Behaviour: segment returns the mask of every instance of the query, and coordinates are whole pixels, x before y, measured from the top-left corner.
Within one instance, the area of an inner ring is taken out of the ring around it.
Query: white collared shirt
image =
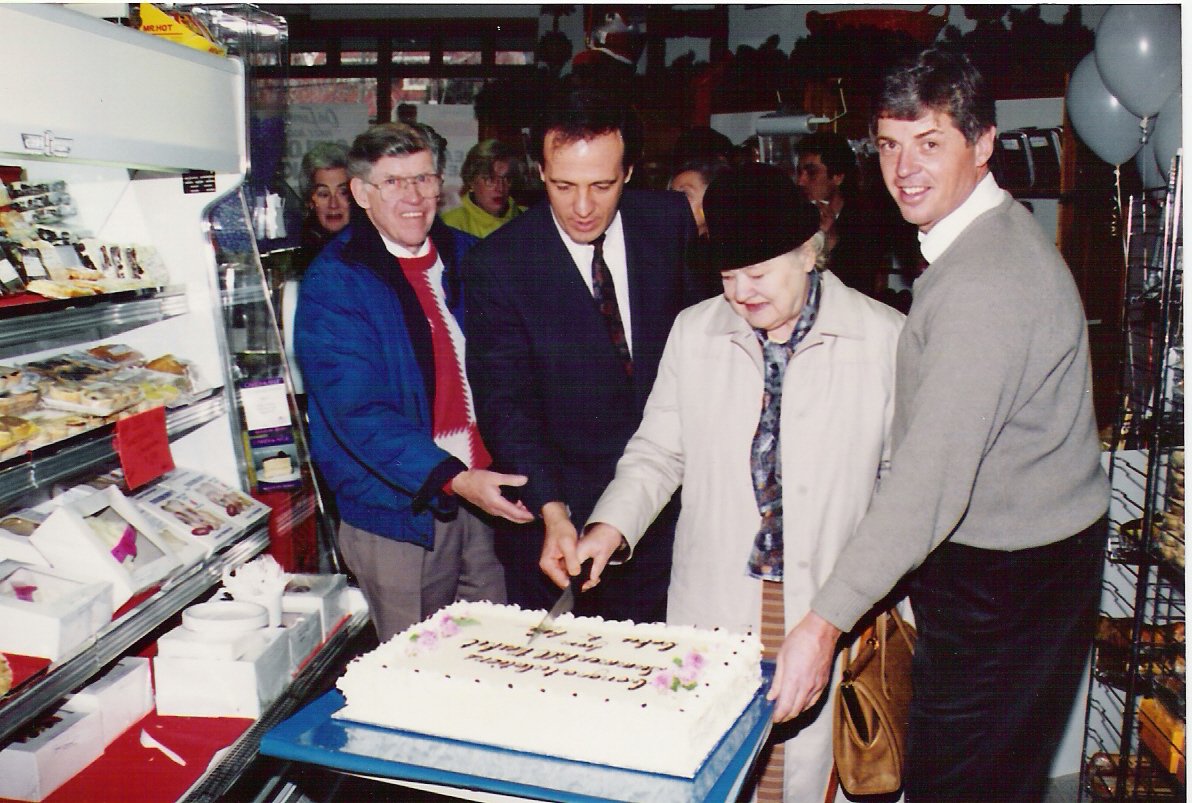
[[[632,356],[633,352],[632,326],[628,290],[628,273],[625,240],[621,216],[619,210],[606,230],[603,248],[603,254],[613,280],[618,307],[625,334],[626,342]],[[552,219],[582,279],[590,292],[592,291],[591,267],[594,253],[594,245],[573,242],[559,223],[552,208]]]
[[[976,186],[965,201],[953,211],[940,220],[925,234],[921,232],[918,234],[922,254],[929,264],[935,261],[973,221],[978,216],[1002,203],[1008,194],[998,186],[990,171]]]
[[[430,247],[430,240],[428,236],[417,250],[412,250],[388,238],[384,234],[380,234],[387,251],[397,258],[412,258],[424,256],[429,253]]]

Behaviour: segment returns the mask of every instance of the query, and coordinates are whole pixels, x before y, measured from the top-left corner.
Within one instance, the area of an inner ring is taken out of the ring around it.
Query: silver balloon
[[[1098,23],[1095,38],[1095,53],[1097,66],[1105,86],[1132,113],[1141,118],[1156,114],[1167,99],[1179,87],[1181,70],[1181,17],[1179,5],[1119,5],[1111,5]]]
[[[1182,133],[1182,89],[1171,95],[1160,111],[1156,119],[1154,132],[1151,139],[1158,165],[1164,177],[1168,176],[1171,161],[1181,145]]]
[[[1077,135],[1098,157],[1116,166],[1121,164],[1136,154],[1141,146],[1141,119],[1127,110],[1105,86],[1097,69],[1094,54],[1090,52],[1078,65],[1071,75],[1066,96],[1067,111]]]

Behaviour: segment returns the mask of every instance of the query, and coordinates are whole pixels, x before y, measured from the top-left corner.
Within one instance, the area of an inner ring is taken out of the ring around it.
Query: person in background
[[[873,105],[872,126],[885,185],[907,221],[917,226],[927,268],[914,284],[914,299],[899,342],[892,461],[868,512],[811,601],[811,610],[786,638],[771,690],[778,722],[798,715],[824,693],[837,638],[911,570],[909,594],[918,630],[907,746],[906,794],[909,801],[990,801],[1026,803],[1043,799],[1052,761],[1083,677],[1100,597],[1109,493],[1094,420],[1087,325],[1080,295],[1064,260],[1027,210],[997,185],[988,168],[995,141],[995,105],[988,83],[964,54],[931,48],[886,76]]]
[[[880,190],[872,196],[861,191],[859,185],[859,167],[856,154],[846,138],[836,133],[821,131],[802,138],[796,145],[798,160],[796,181],[804,196],[819,208],[829,254],[828,265],[839,278],[851,287],[894,306],[893,291],[887,291],[888,276],[897,264],[917,262],[912,236],[913,227],[901,219],[886,193]]]
[[[307,209],[300,232],[300,248],[293,267],[299,276],[327,243],[351,223],[353,204],[349,187],[347,164],[348,148],[340,143],[318,142],[313,145],[303,157],[301,165],[302,197],[305,201]]]
[[[493,549],[493,535],[486,514],[524,523],[533,517],[523,506],[502,497],[502,486],[524,484],[525,478],[488,471],[491,460],[477,429],[470,388],[464,376],[463,299],[458,260],[475,239],[436,220],[442,165],[422,129],[398,123],[374,125],[356,138],[349,153],[350,190],[366,218],[327,246],[313,262],[302,283],[296,315],[295,348],[308,394],[312,456],[336,498],[340,520],[338,543],[346,563],[359,582],[382,642],[458,598],[505,602],[504,573]]]
[[[499,467],[529,477],[519,496],[542,524],[498,532],[498,550],[504,560],[511,601],[525,608],[550,608],[560,593],[538,568],[544,544],[576,538],[576,521],[584,522],[601,490],[612,479],[617,459],[639,423],[670,325],[687,302],[685,252],[696,231],[689,205],[674,192],[625,190],[642,146],[642,126],[634,111],[592,91],[581,91],[548,106],[533,128],[530,142],[548,197],[480,242],[467,256],[465,271],[469,316],[467,369],[476,397],[479,425]],[[665,617],[674,521],[673,508],[659,517],[654,536],[632,565],[610,570],[602,587],[579,598],[576,611],[618,620],[659,621]]]
[[[692,157],[676,165],[667,189],[682,192],[690,205],[700,238],[707,238],[707,227],[703,210],[703,198],[708,187],[715,178],[729,169],[730,163],[725,159],[717,157]]]
[[[513,177],[511,171],[516,163],[516,153],[498,140],[490,139],[479,143],[470,149],[459,172],[464,189],[460,206],[442,213],[444,223],[483,239],[523,211],[510,194]]]
[[[684,310],[675,320],[641,424],[617,465],[615,478],[598,500],[578,544],[564,542],[556,563],[543,568],[560,584],[589,557],[594,559],[591,582],[597,588],[609,559],[623,543],[632,548],[645,543],[642,533],[681,481],[682,507],[676,531],[667,623],[760,633],[771,661],[785,636],[784,622],[798,622],[867,508],[887,452],[893,405],[895,348],[903,316],[843,285],[830,271],[821,271],[825,246],[817,209],[803,201],[785,171],[771,165],[751,164],[730,170],[712,183],[704,200],[710,238],[699,260],[722,281],[722,295]],[[770,744],[784,747],[764,753],[757,800],[824,801],[832,770],[832,716],[824,705],[805,718],[776,728]]]

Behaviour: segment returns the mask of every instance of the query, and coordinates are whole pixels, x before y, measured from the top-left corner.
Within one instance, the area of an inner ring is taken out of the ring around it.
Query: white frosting
[[[640,625],[564,615],[527,647],[527,641],[543,612],[480,602],[457,602],[351,663],[337,684],[348,704],[334,716],[375,725],[593,763],[690,778],[754,696],[760,684],[761,642],[754,636],[654,624]]]

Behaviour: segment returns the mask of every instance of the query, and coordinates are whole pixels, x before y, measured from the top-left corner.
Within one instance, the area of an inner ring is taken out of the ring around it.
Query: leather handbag
[[[892,608],[879,616],[845,669],[837,690],[833,716],[833,745],[835,764],[840,784],[849,795],[891,794],[901,789],[911,688],[911,664],[916,636],[915,629]]]

